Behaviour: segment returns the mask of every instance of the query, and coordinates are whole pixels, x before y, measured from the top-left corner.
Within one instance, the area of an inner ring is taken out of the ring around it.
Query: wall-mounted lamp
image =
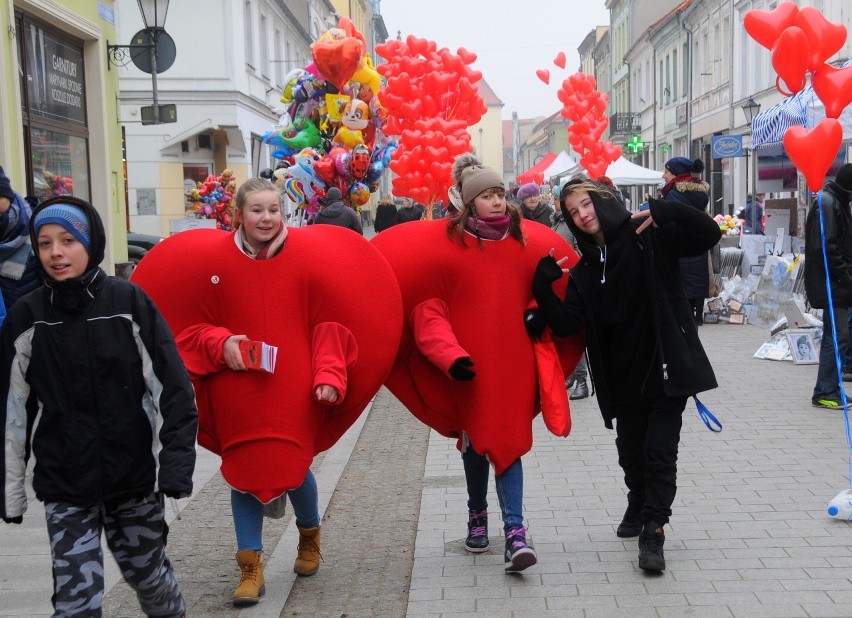
[[[141,108],[142,124],[158,124],[176,121],[176,108],[174,104],[160,105],[158,100],[157,77],[158,72],[163,72],[172,66],[176,55],[174,40],[165,30],[164,26],[169,5],[169,0],[137,0],[146,27],[134,35],[131,43],[127,45],[111,45],[107,40],[107,65],[126,66],[127,56],[139,70],[152,74],[152,92],[153,106]],[[132,53],[146,49],[148,53]]]

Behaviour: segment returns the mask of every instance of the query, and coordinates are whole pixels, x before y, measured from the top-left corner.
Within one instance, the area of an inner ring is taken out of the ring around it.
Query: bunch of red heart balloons
[[[562,116],[571,122],[567,130],[569,143],[580,156],[580,163],[592,178],[597,178],[605,174],[610,164],[622,155],[622,148],[610,142],[601,142],[600,139],[609,124],[606,112],[608,96],[596,89],[596,81],[593,76],[578,71],[564,80],[556,95],[563,104]]]
[[[826,117],[812,130],[799,126],[789,128],[785,133],[783,141],[787,154],[806,179],[811,191],[818,191],[822,186],[826,174],[837,155],[843,139],[842,127],[837,119],[852,99],[852,67],[838,69],[825,61],[842,49],[847,39],[846,26],[828,21],[817,8],[811,7],[800,8],[792,1],[784,1],[771,11],[751,10],[745,14],[744,28],[754,40],[771,51],[772,65],[777,74],[776,86],[782,94],[794,94],[804,89],[809,71],[814,91],[825,106]],[[790,92],[781,89],[782,82]]]
[[[486,112],[487,108],[475,85],[483,76],[469,66],[476,60],[476,55],[460,47],[454,55],[446,48],[438,49],[435,42],[409,35],[405,41],[392,40],[376,46],[376,52],[388,61],[376,68],[388,82],[380,94],[381,104],[387,112],[385,132],[400,136],[399,143],[390,160],[390,168],[398,175],[392,180],[394,195],[409,197],[427,206],[426,217],[431,217],[431,204],[446,199],[448,189],[453,185],[452,166],[456,156],[471,150],[468,126],[476,124]]]

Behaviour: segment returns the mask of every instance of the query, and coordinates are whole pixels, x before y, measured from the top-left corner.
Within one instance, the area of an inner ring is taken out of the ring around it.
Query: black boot
[[[565,385],[566,383],[566,389],[570,389],[574,386],[577,381],[575,374],[573,374],[566,380]]]
[[[481,553],[487,551],[489,546],[488,531],[488,517],[487,510],[484,509],[480,511],[469,511],[468,534],[465,543],[465,549],[470,552],[475,553]]]
[[[642,524],[640,516],[642,504],[635,500],[628,499],[628,505],[622,520],[617,529],[616,533],[618,537],[625,538],[636,537],[642,532]]]
[[[665,562],[663,549],[665,538],[662,525],[652,521],[645,522],[645,524],[638,541],[639,553],[638,564],[641,569],[652,572],[659,572],[665,570],[666,566]]]
[[[578,380],[576,387],[569,397],[570,400],[577,400],[587,398],[589,395],[587,384],[585,380]]]

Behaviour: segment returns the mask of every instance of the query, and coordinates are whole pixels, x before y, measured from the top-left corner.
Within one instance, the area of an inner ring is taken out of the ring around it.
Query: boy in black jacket
[[[620,537],[639,536],[639,567],[649,571],[665,570],[663,526],[668,523],[676,490],[677,453],[683,412],[688,396],[717,387],[713,370],[699,340],[692,313],[679,279],[678,258],[707,252],[720,238],[719,226],[703,212],[680,203],[649,199],[650,209],[631,215],[618,196],[607,187],[583,177],[575,177],[562,188],[559,205],[580,249],[581,258],[572,270],[565,300],[557,298],[551,284],[562,276],[562,260],[547,256],[540,261],[533,282],[533,294],[546,321],[556,335],[563,337],[585,329],[590,366],[598,402],[608,429],[616,418],[616,444],[628,491],[628,507],[616,533]]]
[[[57,616],[98,616],[104,592],[103,555],[100,540],[102,531],[124,577],[135,590],[143,611],[149,616],[182,616],[186,607],[165,551],[167,528],[164,518],[163,497],[184,497],[191,494],[197,420],[194,392],[168,327],[149,297],[137,285],[105,274],[97,265],[103,260],[106,239],[100,217],[90,204],[67,195],[46,201],[36,208],[30,220],[31,241],[42,268],[43,285],[18,301],[11,309],[0,333],[0,424],[5,430],[5,447],[0,469],[4,484],[0,502],[0,515],[6,523],[20,523],[27,507],[24,480],[30,451],[36,458],[32,484],[37,498],[44,503],[53,561],[54,592],[52,600]]]

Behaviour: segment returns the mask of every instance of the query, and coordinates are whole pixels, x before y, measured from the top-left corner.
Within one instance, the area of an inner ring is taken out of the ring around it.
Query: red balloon
[[[477,58],[476,54],[467,50],[463,46],[457,49],[457,54],[466,65],[472,64]]]
[[[812,84],[817,95],[825,106],[826,116],[830,118],[839,118],[844,109],[852,102],[852,66],[841,69],[825,64],[812,75]]]
[[[778,38],[783,31],[794,24],[799,10],[798,6],[790,1],[784,1],[772,11],[766,11],[755,9],[748,11],[744,18],[744,26],[749,35],[762,46],[772,50]]]
[[[802,29],[796,26],[791,26],[783,31],[776,42],[771,52],[772,64],[779,78],[783,80],[790,92],[794,94],[802,90],[805,84],[805,77],[808,66],[809,50],[807,37]]]
[[[566,57],[564,51],[559,51],[553,62],[555,66],[560,67],[558,68],[564,69],[566,65]]]
[[[815,192],[822,188],[826,174],[839,152],[843,137],[843,131],[840,122],[833,118],[825,118],[811,132],[801,126],[795,126],[788,129],[785,133],[783,139],[784,148],[791,160],[804,176],[810,189]]]
[[[549,85],[550,77],[550,73],[548,69],[537,69],[535,73],[538,78],[545,84]]]
[[[341,91],[354,73],[364,55],[364,46],[358,39],[350,37],[334,41],[317,41],[312,44],[312,53],[314,61],[325,79],[333,84]]]
[[[800,9],[795,19],[795,25],[801,28],[807,36],[810,53],[808,68],[812,71],[816,71],[829,58],[843,48],[847,37],[847,28],[841,24],[829,22],[818,9],[809,6]]]
[[[335,160],[330,156],[326,156],[315,162],[313,167],[315,175],[323,181],[327,186],[334,182],[336,175]]]

